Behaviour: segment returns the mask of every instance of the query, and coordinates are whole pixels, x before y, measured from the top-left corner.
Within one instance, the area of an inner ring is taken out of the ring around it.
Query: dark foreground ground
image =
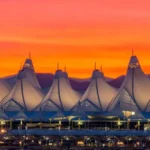
[[[150,148],[128,148],[130,147],[122,148],[116,148],[118,147],[114,148],[107,148],[109,147],[104,148],[100,148],[90,147],[92,148],[86,147],[76,147],[68,148],[62,147],[58,148],[54,147],[56,148],[52,147],[38,147],[40,146],[35,147],[37,146],[24,148],[23,147],[17,148],[19,147],[14,147],[2,146],[4,147],[0,147],[0,150],[150,150]]]
[[[150,150],[150,131],[146,131],[140,130],[139,131],[133,130],[100,130],[93,130],[95,129],[89,130],[60,130],[38,129],[29,129],[27,130],[24,129],[20,130],[11,130],[0,134],[0,150]]]

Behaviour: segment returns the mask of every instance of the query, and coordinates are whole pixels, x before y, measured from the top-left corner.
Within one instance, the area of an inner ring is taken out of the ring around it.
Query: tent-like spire
[[[80,94],[75,91],[71,88],[67,74],[61,71],[62,70],[57,70],[55,74],[55,76],[52,85],[47,94],[40,105],[38,106],[36,110],[40,109],[41,107],[41,110],[54,111],[63,110],[67,111],[71,109],[78,101],[80,97]]]
[[[120,104],[123,110],[129,110],[134,111],[136,112],[137,110],[142,111],[150,111],[150,91],[149,93],[150,85],[150,80],[144,73],[141,68],[138,60],[136,56],[131,56],[129,63],[128,68],[124,82],[121,87],[119,91],[118,97],[120,102]]]
[[[89,86],[83,95],[80,100],[82,109],[86,112],[87,111],[106,111],[108,109],[108,105],[110,107],[109,110],[111,110],[114,106],[116,103],[116,101],[113,101],[113,99],[116,95],[117,94],[117,90],[106,83],[106,82],[102,73],[98,70],[94,70],[93,73]],[[73,111],[75,108],[74,106]]]
[[[1,106],[4,110],[9,111],[16,111],[25,110],[29,110],[29,111],[33,109],[42,101],[43,97],[44,97],[42,93],[39,89],[35,87],[29,82],[28,78],[26,78],[26,74],[25,70],[20,70],[17,77],[17,81],[16,83],[10,92],[3,100],[1,104]]]
[[[29,52],[29,58],[25,60],[24,64],[22,69],[25,71],[26,77],[31,84],[37,88],[41,88],[36,76],[34,69],[34,67],[31,59],[31,55]]]

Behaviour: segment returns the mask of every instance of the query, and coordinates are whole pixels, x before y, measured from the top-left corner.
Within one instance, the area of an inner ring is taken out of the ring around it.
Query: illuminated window
[[[133,63],[129,65],[130,70],[131,69],[139,67],[139,63],[137,62],[138,63]]]
[[[27,63],[23,66],[26,68],[32,68],[31,64]]]

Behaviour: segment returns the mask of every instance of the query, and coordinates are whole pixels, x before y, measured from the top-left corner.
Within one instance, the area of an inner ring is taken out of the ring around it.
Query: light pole
[[[120,123],[120,118],[118,118],[118,123],[117,121],[118,129],[119,130],[120,130],[121,122]]]
[[[140,120],[138,120],[138,130],[140,130]]]

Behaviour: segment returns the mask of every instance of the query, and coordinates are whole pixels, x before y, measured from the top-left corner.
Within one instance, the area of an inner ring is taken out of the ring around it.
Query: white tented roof
[[[44,96],[43,95],[40,90],[32,85],[28,79],[27,77],[26,79],[26,74],[24,70],[21,70],[18,74],[17,81],[13,88],[9,94],[3,101],[1,105],[2,108],[7,111],[17,111],[25,109],[26,110],[31,110],[35,108],[42,100]]]
[[[137,106],[134,101],[132,97],[131,97],[127,91],[126,89],[125,91],[124,87],[120,93],[119,98],[119,104],[121,109],[127,111],[134,111],[134,112],[138,110]]]
[[[34,71],[34,67],[31,59],[26,59],[24,65],[23,64],[23,69],[25,72],[27,80],[31,83],[34,87],[41,88],[37,79],[36,75]]]
[[[64,76],[64,77],[66,80],[66,81],[70,87],[71,89],[72,87],[69,80],[67,72],[63,72]]]
[[[11,88],[8,83],[7,83],[2,79],[0,79],[0,104],[9,93],[10,92]]]
[[[80,100],[82,108],[85,111],[107,111],[107,110],[109,106],[109,110],[112,110],[116,103],[117,102],[113,100],[117,94],[117,90],[109,85],[105,80],[104,77],[103,73],[102,73],[98,70],[94,70],[89,86],[83,95]]]
[[[77,103],[81,96],[80,95],[80,94],[72,89],[70,84],[69,81],[67,74],[61,71],[62,70],[57,70],[55,74],[55,76],[52,85],[49,90],[47,94],[40,105],[37,107],[43,110],[55,111],[59,109],[62,110],[69,110]],[[48,107],[49,104],[49,109]]]
[[[120,100],[120,105],[124,108],[131,110],[132,108],[132,111],[138,109],[142,111],[150,111],[150,80],[143,72],[141,68],[138,60],[136,56],[132,56],[129,63],[127,72],[125,80],[121,88],[120,93],[119,102]]]

